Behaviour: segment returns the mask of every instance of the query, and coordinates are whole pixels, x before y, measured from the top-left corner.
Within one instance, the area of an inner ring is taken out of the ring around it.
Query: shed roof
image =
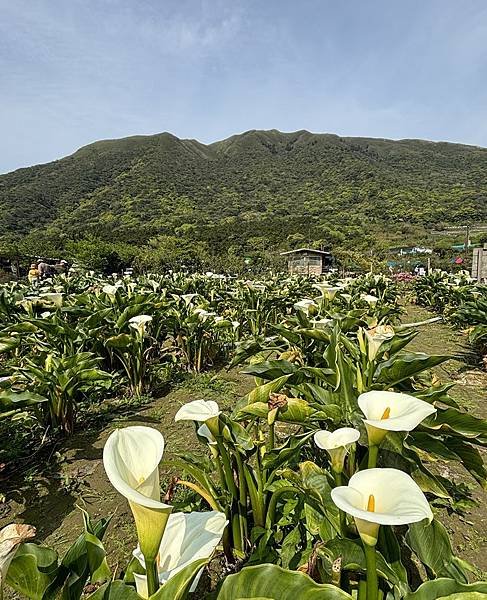
[[[307,248],[298,248],[300,249],[290,250],[292,251],[281,252],[280,255],[286,255],[300,253],[306,252],[309,253],[321,255],[331,255],[331,253],[329,252],[315,249]]]

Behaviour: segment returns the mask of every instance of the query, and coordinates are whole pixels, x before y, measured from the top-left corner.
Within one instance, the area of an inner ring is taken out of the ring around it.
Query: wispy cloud
[[[2,133],[0,171],[59,157],[95,139],[169,130],[178,135],[210,141],[250,128],[308,129],[380,137],[424,137],[487,145],[486,115],[487,107],[487,6],[484,0],[436,0],[396,3],[389,0],[349,0],[340,4],[332,0],[304,0],[294,3],[275,0],[0,0],[0,126]]]

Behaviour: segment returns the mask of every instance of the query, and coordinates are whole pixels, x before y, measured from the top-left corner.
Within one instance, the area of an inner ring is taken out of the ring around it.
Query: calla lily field
[[[130,544],[113,528],[114,513],[104,509],[103,497],[96,501],[99,518],[79,499],[79,527],[65,552],[36,535],[36,523],[27,518],[3,520],[0,530],[0,598],[122,600],[315,600],[466,600],[487,596],[487,583],[475,565],[456,555],[443,515],[465,515],[470,491],[487,487],[484,453],[487,446],[487,421],[471,413],[449,393],[453,383],[438,375],[451,356],[410,349],[423,323],[404,323],[406,301],[429,307],[454,326],[470,329],[471,350],[480,362],[485,350],[487,288],[460,275],[457,282],[444,273],[428,275],[406,285],[373,273],[356,277],[272,275],[253,281],[211,273],[178,273],[114,276],[72,270],[32,286],[14,282],[0,285],[0,429],[3,439],[22,439],[26,449],[18,460],[35,462],[38,451],[49,457],[73,443],[80,431],[97,427],[104,432],[102,454],[104,475],[117,505],[130,511]],[[248,383],[248,390],[233,402],[195,393],[181,401],[170,421],[154,417],[136,425],[112,419],[104,406],[138,407],[152,402],[182,381],[194,381],[223,369],[235,372]],[[16,460],[7,457],[0,466],[0,482],[16,475]],[[183,452],[170,446],[178,432],[189,437]],[[113,536],[122,541],[116,561],[108,549]],[[452,480],[441,467],[447,464],[469,485]],[[0,506],[9,496],[0,490]],[[102,426],[92,415],[103,415]]]

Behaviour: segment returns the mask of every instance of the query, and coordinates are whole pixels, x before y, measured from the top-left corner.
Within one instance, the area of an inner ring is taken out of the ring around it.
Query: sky
[[[95,140],[168,131],[180,137],[197,139],[206,144],[251,129],[306,130],[352,136],[441,140],[487,146],[487,0],[221,0],[0,0],[0,173],[60,158]]]

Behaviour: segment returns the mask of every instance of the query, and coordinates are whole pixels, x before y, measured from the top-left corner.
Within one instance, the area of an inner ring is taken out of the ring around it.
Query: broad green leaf
[[[362,544],[352,540],[335,538],[326,544],[327,549],[331,552],[331,556],[332,562],[341,557],[341,566],[342,570],[361,571],[366,572],[366,562]],[[381,576],[391,582],[393,585],[400,586],[404,589],[404,582],[398,576],[391,566],[387,564],[383,556],[377,552],[377,569]]]
[[[479,582],[471,584],[463,584],[453,579],[444,578],[440,578],[435,580],[423,583],[416,591],[407,595],[404,600],[480,600],[487,595],[487,582]]]
[[[435,416],[430,417],[423,422],[424,426],[436,430],[450,430],[470,438],[487,437],[487,420],[475,417],[468,413],[462,412],[454,408],[443,409],[439,409]]]
[[[259,566],[247,567],[236,574],[226,578],[217,597],[217,600],[260,600],[264,599],[279,600],[351,600],[352,598],[349,594],[330,584],[319,584],[303,573],[296,571],[290,571],[275,565],[265,564]]]
[[[45,397],[35,393],[26,391],[24,392],[15,392],[8,390],[0,391],[0,414],[16,410],[19,410],[34,405],[49,401]]]
[[[118,580],[106,583],[92,594],[88,596],[89,600],[141,600],[141,596],[138,595],[134,587],[126,584]]]
[[[249,393],[247,397],[248,403],[261,402],[267,403],[270,394],[277,392],[283,387],[291,375],[284,375],[274,380],[264,384],[257,387]]]
[[[180,571],[170,579],[159,589],[157,593],[150,597],[150,600],[184,600],[188,597],[189,591],[194,580],[200,571],[209,562],[209,558],[202,558],[193,562]]]
[[[55,581],[58,573],[58,557],[55,551],[49,548],[30,543],[26,543],[20,545],[9,567],[6,579],[6,583],[23,596],[35,600],[41,600],[49,586]]]
[[[123,333],[109,338],[105,342],[106,346],[119,349],[123,349],[129,347],[133,340],[131,336],[125,333]]]
[[[450,356],[431,355],[420,353],[401,353],[380,364],[377,369],[377,382],[386,384],[391,387],[399,383],[404,380],[442,363],[450,359]]]
[[[297,367],[292,363],[286,360],[273,360],[271,361],[267,361],[250,364],[241,371],[244,373],[268,380],[273,380],[284,375],[294,374],[297,370]]]
[[[451,577],[463,583],[468,583],[468,571],[472,569],[466,562],[461,560],[454,556],[450,540],[447,532],[444,526],[435,519],[429,524],[424,521],[410,525],[406,538],[409,545],[418,556],[422,562],[426,564],[438,577]]]

